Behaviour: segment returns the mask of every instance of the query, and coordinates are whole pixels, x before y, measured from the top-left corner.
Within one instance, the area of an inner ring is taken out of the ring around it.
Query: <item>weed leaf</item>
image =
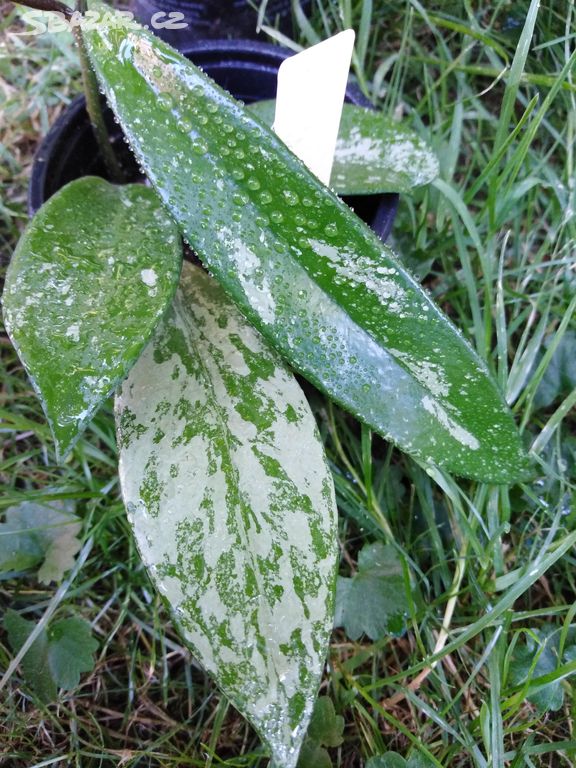
[[[552,356],[536,392],[535,403],[538,407],[548,407],[561,395],[567,395],[572,389],[576,388],[576,331],[568,330],[562,338]],[[543,345],[548,346],[551,339]]]
[[[528,682],[533,678],[540,677],[552,672],[560,665],[559,652],[559,632],[552,627],[548,626],[531,632],[525,643],[516,646],[509,670],[510,684],[517,685]],[[542,713],[559,710],[563,706],[564,698],[562,683],[559,679],[532,693],[528,693],[527,698]],[[576,656],[576,646],[574,642],[574,631],[569,634],[569,642],[564,650],[562,661],[567,662],[572,661]]]
[[[358,572],[351,578],[339,577],[337,585],[336,613],[335,626],[343,626],[351,640],[358,640],[364,633],[373,640],[377,640],[387,635],[401,633],[404,629],[410,598],[409,589],[401,560],[396,550],[391,546],[377,542],[366,546],[361,550],[358,560]]]
[[[48,663],[48,636],[44,629],[32,644],[22,661],[21,666],[23,675],[26,682],[42,702],[51,704],[57,697],[57,688]],[[15,610],[8,609],[4,615],[3,626],[8,635],[8,640],[13,652],[17,653],[24,644],[36,625],[35,622],[23,619]]]
[[[183,635],[196,656],[243,715],[253,722],[279,766],[294,767],[317,694],[332,623],[337,552],[334,490],[317,429],[307,401],[291,373],[235,308],[217,283],[199,268],[186,264],[172,309],[124,384],[116,405],[122,491],[141,555],[159,589],[169,603]]]
[[[333,702],[328,696],[321,696],[316,701],[308,730],[308,737],[319,744],[326,747],[337,747],[341,745],[343,740],[343,732],[345,723],[343,717],[336,715]]]
[[[430,760],[419,753],[414,753],[407,759],[395,752],[386,752],[385,754],[372,757],[366,762],[365,768],[433,768],[434,764]]]
[[[315,742],[307,739],[302,746],[297,766],[297,768],[333,768],[333,764],[328,751]]]
[[[371,757],[366,764],[366,768],[407,768],[407,763],[404,757],[394,752],[388,752],[382,755]]]
[[[3,300],[3,309],[7,330],[41,400],[56,443],[57,455],[61,461],[71,449],[99,406],[110,394],[137,358],[171,299],[176,286],[181,264],[181,246],[178,232],[152,190],[142,185],[114,186],[99,178],[85,177],[67,184],[42,206],[21,237],[8,269]]]
[[[0,524],[0,572],[15,570],[23,570],[41,564],[38,574],[40,581],[47,584],[53,581],[60,582],[66,571],[70,569],[74,563],[74,558],[82,545],[78,537],[81,530],[81,520],[57,502],[49,505],[32,502],[24,502],[6,510],[5,522]]]
[[[54,680],[59,687],[66,689],[71,689],[76,687],[80,681],[81,673],[93,671],[94,665],[94,654],[98,647],[98,643],[92,635],[90,625],[84,620],[77,618],[71,618],[58,621],[48,628],[48,663]]]
[[[94,655],[99,643],[93,638],[90,626],[86,621],[78,618],[71,618],[58,621],[42,630],[25,655],[22,662],[22,672],[28,685],[44,703],[50,703],[56,700],[58,687],[68,690],[77,687],[82,672],[90,672],[94,667]],[[35,622],[23,619],[16,611],[10,609],[6,612],[3,622],[12,650],[16,653],[20,650],[35,627]]]

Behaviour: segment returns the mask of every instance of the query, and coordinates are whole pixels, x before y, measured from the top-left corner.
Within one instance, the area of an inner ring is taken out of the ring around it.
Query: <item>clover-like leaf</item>
[[[341,745],[343,740],[344,720],[342,716],[336,714],[332,700],[327,696],[321,696],[316,701],[307,734],[310,739],[325,747],[337,747]]]
[[[333,764],[329,754],[326,749],[322,747],[316,742],[307,739],[303,744],[300,753],[297,768],[333,768]]]
[[[549,407],[558,396],[567,394],[576,387],[576,331],[568,330],[561,339],[539,384],[535,397],[535,402],[538,407]],[[551,338],[544,342],[544,347],[550,346]]]
[[[514,685],[529,683],[532,678],[540,677],[552,672],[563,662],[572,661],[576,656],[575,633],[573,629],[569,632],[563,654],[563,658],[559,660],[559,643],[560,633],[558,629],[549,625],[532,631],[524,643],[518,643],[514,650],[514,654],[509,666],[509,682]],[[527,699],[536,706],[539,712],[556,711],[562,707],[564,700],[564,693],[561,680],[550,683],[534,693],[528,693]]]
[[[40,564],[38,578],[45,583],[61,580],[74,563],[74,558],[82,545],[78,537],[82,525],[80,519],[72,513],[69,508],[56,502],[49,503],[25,502],[19,505],[10,507],[6,510],[5,523],[0,523],[0,572],[12,570],[23,570]]]
[[[339,577],[337,587],[336,613],[335,626],[344,626],[347,634],[352,640],[358,640],[364,633],[373,640],[377,640],[386,635],[402,633],[405,625],[405,619],[408,614],[410,595],[403,566],[397,551],[391,546],[378,542],[364,546],[360,553],[358,560],[358,572],[351,578]]]
[[[57,687],[48,664],[48,639],[46,630],[42,630],[25,655],[21,663],[21,667],[24,679],[40,700],[46,703],[54,702],[57,695]],[[35,622],[23,618],[15,611],[8,609],[3,617],[3,626],[7,633],[10,646],[15,653],[20,650],[35,627]]]
[[[141,555],[194,654],[236,706],[256,727],[280,767],[294,767],[317,693],[332,624],[337,546],[334,489],[312,413],[293,375],[225,295],[219,284],[198,268],[186,263],[172,309],[127,379],[116,402],[122,492]]]
[[[82,619],[73,617],[61,620],[49,626],[48,631],[48,662],[52,674],[57,685],[62,688],[70,690],[78,685],[82,672],[91,672],[94,667],[94,654],[98,647],[98,641],[93,637],[90,625]]]
[[[57,621],[42,629],[24,656],[21,666],[25,680],[30,687],[43,702],[48,703],[55,701],[58,688],[71,689],[77,686],[82,672],[90,672],[94,666],[94,654],[99,644],[94,638],[89,624],[80,618],[71,618]],[[36,626],[34,621],[27,620],[14,610],[9,609],[4,616],[3,625],[7,632],[10,645],[14,652],[18,652],[22,647]]]
[[[434,768],[434,764],[426,757],[420,753],[414,752],[406,759],[396,752],[390,751],[380,755],[371,757],[366,763],[365,768]]]
[[[136,360],[170,301],[176,287],[182,259],[181,241],[177,230],[152,189],[141,185],[114,186],[100,178],[85,177],[69,183],[46,202],[34,217],[21,237],[8,269],[3,300],[4,319],[12,341],[40,397],[55,439],[58,458],[64,458],[103,401],[108,397]]]

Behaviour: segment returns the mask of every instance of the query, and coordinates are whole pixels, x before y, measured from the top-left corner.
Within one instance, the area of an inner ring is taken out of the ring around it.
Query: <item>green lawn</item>
[[[355,577],[364,546],[381,544],[396,575],[367,574],[367,597],[390,596],[377,628],[353,641],[350,622],[335,630],[321,692],[344,720],[343,738],[325,738],[329,755],[311,749],[301,768],[362,768],[371,757],[394,751],[406,758],[409,767],[575,766],[576,638],[575,601],[576,485],[576,60],[576,7],[572,0],[500,2],[387,0],[357,2],[317,0],[310,20],[298,14],[299,43],[306,46],[350,25],[358,32],[354,73],[365,92],[386,113],[401,116],[437,151],[442,174],[429,188],[402,199],[391,245],[488,363],[507,398],[541,474],[534,482],[506,487],[455,479],[439,471],[429,473],[316,393],[308,389],[333,472],[340,514],[341,576]],[[41,407],[5,334],[1,335],[1,510],[27,502],[65,502],[83,520],[75,563],[59,584],[41,584],[34,569],[0,574],[0,606],[52,627],[69,618],[85,619],[98,643],[92,671],[82,671],[79,684],[44,704],[3,630],[0,635],[0,764],[12,768],[39,766],[266,766],[267,760],[255,735],[201,671],[180,640],[139,559],[119,494],[112,407],[103,408],[64,465],[58,467]],[[26,185],[35,144],[80,87],[74,47],[65,35],[22,38],[16,12],[0,10],[0,237],[3,270],[26,219]],[[340,731],[330,709],[319,714],[321,733]],[[368,768],[404,766],[389,756]],[[361,605],[349,610],[362,627]]]

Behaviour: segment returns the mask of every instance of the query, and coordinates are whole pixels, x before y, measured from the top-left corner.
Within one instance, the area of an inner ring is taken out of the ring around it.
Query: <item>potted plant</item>
[[[271,124],[273,119],[273,101],[276,91],[276,82],[279,65],[292,53],[283,48],[251,40],[192,40],[188,39],[181,47],[182,54],[202,69],[222,87],[247,104],[254,104],[258,114]],[[68,182],[85,175],[109,176],[86,110],[86,98],[81,95],[76,98],[54,124],[40,145],[34,159],[28,193],[28,210],[32,217],[50,196]],[[398,191],[407,192],[408,188],[430,180],[435,171],[433,166],[425,176],[399,179],[392,173],[380,176],[380,188],[360,177],[348,159],[349,172],[347,176],[350,189],[339,190],[343,197],[384,241],[389,236],[398,205]],[[108,135],[123,168],[127,180],[137,180],[141,174],[111,110],[105,108],[104,115]],[[371,105],[354,84],[348,84],[345,101],[349,104],[368,109]],[[402,129],[388,125],[389,140],[402,135]],[[420,156],[430,158],[433,165],[435,160],[424,144],[420,141]],[[369,130],[378,137],[382,132],[382,125],[372,125]],[[346,153],[350,148],[350,141],[343,135],[344,145],[341,152]],[[335,177],[342,173],[342,163],[336,165]],[[349,125],[357,115],[345,113]],[[418,141],[416,137],[407,132],[412,142]],[[389,192],[386,183],[392,185]]]
[[[253,38],[258,36],[258,11],[246,0],[230,0],[223,2],[216,0],[132,0],[131,8],[139,22],[151,29],[163,39],[180,50],[193,39]],[[262,21],[278,26],[280,31],[290,34],[292,25],[292,2],[288,0],[272,0],[267,3]],[[300,2],[303,11],[309,6],[309,2]]]
[[[261,120],[170,47],[143,30],[118,30],[113,13],[96,25],[81,24],[81,35],[101,87],[151,187],[140,184],[114,185],[95,177],[82,177],[64,186],[38,211],[20,241],[8,271],[3,306],[7,328],[45,408],[62,459],[102,401],[122,383],[116,403],[122,493],[143,559],[192,651],[239,710],[254,724],[279,768],[292,768],[296,763],[320,679],[331,626],[336,566],[336,511],[331,480],[311,413],[285,361],[355,416],[414,456],[422,464],[497,483],[513,481],[527,472],[526,457],[511,416],[491,376],[465,340],[391,252],[337,196],[314,177]],[[181,233],[214,277],[182,261]],[[351,133],[359,157],[363,136],[356,123]]]

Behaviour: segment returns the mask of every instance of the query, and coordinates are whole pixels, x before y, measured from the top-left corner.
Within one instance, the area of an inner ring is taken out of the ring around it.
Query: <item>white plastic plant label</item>
[[[276,133],[284,142],[325,185],[329,184],[336,143],[355,37],[354,30],[348,29],[308,49],[285,60],[279,68],[274,129]]]

